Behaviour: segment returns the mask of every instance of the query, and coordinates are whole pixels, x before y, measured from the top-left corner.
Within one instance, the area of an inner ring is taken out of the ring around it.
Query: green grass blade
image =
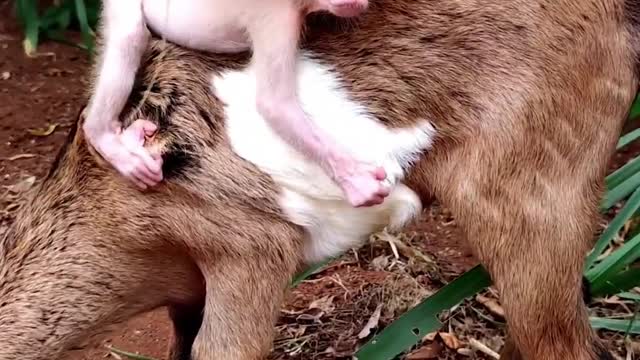
[[[629,116],[629,119],[634,119],[640,116],[640,95],[638,95],[635,100],[631,108]]]
[[[23,44],[24,51],[29,56],[33,56],[37,49],[39,38],[39,24],[40,22],[38,14],[37,1],[33,0],[16,0],[17,9],[17,13],[24,29],[25,37]]]
[[[602,234],[594,247],[593,251],[588,255],[586,262],[586,269],[591,268],[598,256],[600,256],[627,221],[631,218],[640,207],[640,188],[638,188],[629,199],[624,206],[611,222]]]
[[[636,129],[626,134],[620,138],[617,147],[618,151],[619,150],[624,147],[631,143],[639,138],[640,138],[640,129]],[[637,111],[640,111],[640,103],[636,103],[635,105],[634,103],[634,108],[638,107]]]
[[[334,260],[336,259],[334,258],[330,258],[330,259],[323,262],[318,263],[309,267],[308,269],[303,272],[295,276],[290,285],[291,288],[295,287],[298,285],[307,278],[312,275],[318,272],[328,264]]]
[[[640,302],[640,294],[628,292],[625,292],[617,294],[617,296],[623,299],[631,300]]]
[[[90,53],[93,53],[94,42],[93,39],[93,32],[89,24],[89,21],[87,15],[87,9],[84,0],[75,0],[75,4],[77,17],[80,25],[81,31],[82,36],[85,47],[86,46]]]
[[[593,289],[603,288],[608,280],[613,278],[614,274],[618,273],[625,267],[636,260],[640,257],[640,234],[627,241],[622,247],[621,247],[592,268],[586,272],[586,276],[591,283]]]
[[[53,6],[46,9],[45,10],[40,18],[40,31],[46,31],[52,29],[65,29],[70,26],[71,21],[72,11],[70,7],[63,5],[58,6]]]
[[[603,212],[609,209],[614,205],[629,195],[637,189],[640,185],[640,172],[637,172],[617,186],[609,190],[601,203],[600,207]]]
[[[85,50],[87,50],[84,46],[84,45],[76,43],[67,39],[62,33],[60,30],[46,30],[44,33],[45,37],[68,46],[75,47]]]
[[[632,176],[640,171],[640,156],[633,159],[606,177],[605,181],[607,189],[612,189],[618,186]]]
[[[611,319],[595,317],[591,317],[590,320],[592,328],[597,329],[605,329],[625,333],[636,334],[640,334],[640,321],[637,319]]]
[[[612,274],[611,276],[591,286],[591,291],[593,296],[604,296],[613,295],[621,292],[622,291],[626,291],[640,285],[640,268],[632,268],[621,272]]]
[[[373,338],[356,353],[355,357],[360,360],[388,360],[407,350],[421,340],[425,335],[438,329],[442,326],[437,316],[440,312],[449,309],[458,304],[468,297],[478,292],[491,284],[490,276],[483,267],[478,266],[465,273],[403,315],[387,327],[379,334]]]

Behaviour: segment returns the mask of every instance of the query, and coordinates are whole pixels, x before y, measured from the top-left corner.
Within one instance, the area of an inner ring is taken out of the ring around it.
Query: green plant
[[[83,48],[93,54],[94,40],[94,34],[93,29],[97,23],[100,6],[100,0],[62,0],[54,1],[54,4],[44,9],[39,9],[38,0],[15,0],[18,18],[23,28],[24,36],[23,46],[26,54],[32,56],[36,53],[38,45],[41,39],[46,38]],[[69,30],[79,30],[82,36],[82,43],[76,43],[68,40],[64,33]]]

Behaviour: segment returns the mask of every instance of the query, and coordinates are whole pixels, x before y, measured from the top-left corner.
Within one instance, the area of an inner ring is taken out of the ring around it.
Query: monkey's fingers
[[[383,198],[388,197],[391,191],[391,188],[382,184],[381,183],[381,187],[377,194],[379,196]]]
[[[145,136],[150,136],[154,134],[157,129],[157,125],[147,120],[139,119],[132,123],[122,134],[122,142],[127,147],[130,152],[135,153],[138,157],[142,159],[146,167],[150,169],[150,171],[157,174],[161,174],[161,158],[151,156],[149,150],[144,147],[145,141]]]
[[[144,183],[149,186],[154,186],[158,184],[162,179],[162,174],[154,171],[148,166],[147,161],[143,157],[144,154],[136,154],[136,165],[133,170],[132,173],[136,178]],[[149,158],[150,158],[150,154],[146,154]]]
[[[382,167],[378,167],[374,169],[373,174],[376,179],[377,180],[381,181],[386,179],[387,175],[385,169]]]
[[[146,168],[142,167],[133,171],[132,175],[136,180],[138,182],[144,184],[145,187],[152,187],[158,184],[159,182]]]
[[[368,201],[360,205],[356,206],[357,207],[368,207],[378,205],[383,203],[384,199],[384,197],[380,196],[376,196],[374,197]]]
[[[159,157],[153,157],[147,149],[143,147],[138,148],[134,149],[135,154],[140,158],[144,165],[152,175],[153,178],[157,178],[158,182],[162,180],[162,158],[158,156]]]
[[[163,178],[162,173],[162,158],[159,156],[152,156],[150,152],[140,144],[129,144],[128,149],[137,159],[141,163],[135,167],[138,168],[144,168],[144,172],[145,176],[157,182],[161,182]]]
[[[126,176],[129,181],[130,181],[137,187],[141,190],[146,190],[148,187],[144,182],[138,179],[135,175],[131,174],[132,175]]]

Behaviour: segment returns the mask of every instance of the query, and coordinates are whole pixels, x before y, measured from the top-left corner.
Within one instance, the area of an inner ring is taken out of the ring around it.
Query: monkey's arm
[[[145,25],[142,7],[142,0],[105,0],[104,15],[104,29],[105,45],[99,61],[99,70],[93,95],[89,107],[86,121],[83,127],[89,143],[118,171],[142,189],[155,185],[162,180],[162,160],[160,156],[152,156],[144,147],[145,136],[154,134],[157,125],[145,120],[139,120],[121,132],[118,118],[130,94],[141,59],[149,40],[149,34]]]
[[[99,70],[95,88],[87,118],[86,129],[89,133],[98,134],[119,128],[117,119],[125,104],[132,89],[135,75],[149,40],[149,35],[145,25],[142,7],[142,0],[104,0],[104,32],[105,46],[99,60]]]

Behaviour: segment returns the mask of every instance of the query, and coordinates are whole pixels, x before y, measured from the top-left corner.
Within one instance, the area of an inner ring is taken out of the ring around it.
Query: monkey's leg
[[[169,307],[169,315],[173,323],[174,333],[171,345],[169,351],[169,360],[191,360],[191,354],[194,342],[201,326],[204,309],[204,302],[191,305],[173,305]]]

